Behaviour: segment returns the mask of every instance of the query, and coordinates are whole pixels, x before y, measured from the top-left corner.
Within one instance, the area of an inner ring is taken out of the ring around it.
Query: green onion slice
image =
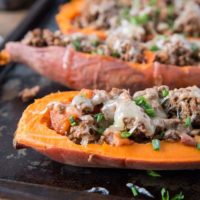
[[[147,171],[147,174],[152,177],[160,177],[162,176],[158,173],[152,170],[148,170],[150,171]]]
[[[163,89],[162,92],[162,97],[167,97],[169,95],[169,91],[167,89]]]
[[[152,142],[153,149],[156,151],[159,151],[160,149],[160,140],[156,139],[153,139]]]
[[[121,137],[122,138],[129,138],[132,134],[132,133],[125,131],[123,133],[122,131],[120,135]]]
[[[98,123],[104,120],[105,118],[103,113],[97,113],[99,114],[95,114],[94,117],[96,119],[97,123]]]
[[[79,124],[75,121],[75,120],[73,116],[70,116],[69,119],[71,126],[75,126]]]
[[[154,117],[155,115],[155,111],[151,105],[149,104],[144,96],[140,96],[138,97],[134,100],[136,104],[137,105],[143,108],[144,110],[147,114],[148,115],[151,117]]]
[[[198,144],[196,146],[199,151],[200,149],[200,143],[196,143]]]
[[[187,128],[191,126],[191,118],[188,116],[185,121],[185,127]]]
[[[134,197],[138,196],[138,191],[136,187],[134,186],[132,186],[131,189],[132,193]]]

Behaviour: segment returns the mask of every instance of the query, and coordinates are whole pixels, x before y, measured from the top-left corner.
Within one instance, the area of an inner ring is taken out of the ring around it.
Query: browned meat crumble
[[[82,90],[77,96],[75,96],[70,104],[66,104],[61,102],[53,102],[49,105],[47,107],[50,111],[51,128],[60,134],[65,135],[72,141],[77,144],[86,145],[89,143],[107,143],[115,146],[132,144],[133,142],[144,143],[154,140],[165,140],[171,142],[181,142],[187,145],[194,146],[198,144],[200,140],[200,89],[196,86],[185,88],[171,90],[166,86],[149,88],[138,92],[131,96],[128,90],[114,89],[110,92],[107,92],[103,90]]]
[[[132,39],[122,37],[116,33],[111,34],[105,41],[99,39],[97,36],[91,35],[90,36],[81,34],[64,35],[59,32],[53,32],[46,30],[36,29],[28,33],[22,41],[23,44],[39,47],[52,46],[64,46],[62,47],[71,46],[81,52],[93,54],[109,56],[113,57],[129,62],[146,63],[147,61],[144,55],[145,51],[148,50],[152,51],[156,54],[155,61],[165,64],[170,64],[180,66],[184,66],[188,65],[193,66],[198,66],[200,62],[200,44],[196,41],[191,41],[187,39],[181,35],[175,34],[170,37],[159,36],[152,40],[146,43],[138,42]]]

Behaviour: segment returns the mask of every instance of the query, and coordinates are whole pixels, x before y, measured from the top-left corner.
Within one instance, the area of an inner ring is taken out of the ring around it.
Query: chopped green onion
[[[99,55],[104,55],[104,50],[102,49],[97,49],[97,52],[95,52]]]
[[[160,140],[158,139],[153,139],[152,142],[153,149],[156,151],[160,150]]]
[[[140,96],[138,97],[134,100],[136,104],[137,105],[143,108],[144,110],[147,114],[148,115],[151,117],[154,117],[155,115],[155,111],[151,105],[149,104],[144,96]]]
[[[131,17],[130,22],[135,25],[143,25],[147,24],[147,23],[149,20],[149,16],[146,14],[142,14],[144,15],[133,16]]]
[[[98,133],[101,135],[104,133],[105,129],[100,127],[98,128],[97,128],[96,132],[97,130],[97,134]]]
[[[188,116],[185,121],[185,127],[187,128],[191,126],[191,118]]]
[[[97,47],[99,45],[99,41],[98,40],[94,40],[94,42],[93,40],[91,44],[95,47]]]
[[[198,144],[196,146],[199,151],[200,149],[200,143],[196,143]]]
[[[169,5],[167,8],[167,13],[169,17],[172,17],[173,16],[175,11],[175,7],[173,5]]]
[[[155,6],[157,4],[157,0],[150,0],[149,5],[151,6]]]
[[[162,176],[158,173],[152,170],[148,170],[150,171],[147,171],[147,173],[149,176],[156,177],[160,177]]]
[[[75,120],[73,116],[70,116],[69,119],[71,126],[75,126],[79,124],[75,121]]]
[[[161,139],[162,138],[165,136],[165,132],[161,132],[160,135]]]
[[[120,57],[120,54],[117,52],[113,52],[111,55],[111,56],[116,58]]]
[[[154,46],[151,46],[149,50],[155,52],[159,50],[160,50],[158,46],[156,45],[152,45]]]
[[[129,138],[132,134],[132,133],[125,131],[123,133],[122,131],[120,135],[121,137],[122,138]]]
[[[105,118],[103,113],[97,113],[99,114],[95,114],[94,117],[96,119],[97,123],[98,123],[104,120]]]
[[[72,41],[72,44],[75,49],[75,50],[79,51],[81,48],[81,43],[80,39],[75,39],[77,40]]]
[[[121,16],[121,18],[126,19],[130,18],[129,17],[130,12],[130,8],[126,7],[124,8],[123,8],[120,14]]]
[[[138,191],[136,187],[134,186],[132,186],[131,189],[132,193],[134,197],[138,196]]]
[[[161,194],[162,200],[170,200],[169,196],[169,192],[164,188],[161,189]]]
[[[167,89],[163,89],[162,92],[162,97],[167,97],[169,95],[169,91]]]
[[[193,43],[192,42],[191,47],[192,52],[197,52],[199,49],[197,45]]]
[[[178,193],[180,194],[176,194],[173,198],[170,199],[173,200],[183,200],[184,198],[184,196],[182,192]]]

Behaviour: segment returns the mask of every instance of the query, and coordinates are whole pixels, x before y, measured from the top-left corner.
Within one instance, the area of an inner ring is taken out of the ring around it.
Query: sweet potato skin
[[[115,147],[105,144],[101,145],[97,144],[90,144],[86,147],[75,144],[66,137],[58,134],[53,130],[48,127],[49,119],[46,115],[42,115],[41,112],[50,101],[61,101],[70,102],[73,97],[78,92],[64,92],[62,93],[52,94],[36,101],[26,109],[18,125],[14,140],[15,145],[32,148],[56,161],[66,164],[71,165],[88,167],[121,168],[148,169],[164,170],[185,169],[200,169],[200,152],[194,147],[185,146],[180,143],[175,143],[161,142],[161,147],[160,151],[154,151],[150,143],[148,144],[139,144],[135,143],[132,145]]]
[[[77,90],[84,88],[95,89],[95,88],[109,90],[114,87],[128,89],[132,92],[156,85],[160,85],[164,84],[169,86],[171,89],[175,88],[191,86],[192,85],[196,85],[200,87],[200,83],[199,79],[200,75],[200,66],[189,66],[181,67],[162,64],[155,62],[150,58],[148,64],[128,63],[116,58],[89,54],[79,52],[70,47],[67,48],[54,46],[50,47],[39,48],[27,46],[20,43],[7,43],[6,50],[9,54],[10,60],[23,63],[25,64],[40,74],[71,88]]]

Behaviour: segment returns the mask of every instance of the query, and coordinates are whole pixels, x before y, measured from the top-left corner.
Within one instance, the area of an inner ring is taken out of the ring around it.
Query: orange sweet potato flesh
[[[58,25],[60,29],[63,33],[72,33],[79,32],[85,34],[95,34],[101,38],[104,39],[106,38],[106,32],[103,30],[97,30],[93,28],[87,27],[81,29],[79,28],[74,27],[72,22],[74,18],[81,14],[84,2],[84,0],[72,0],[71,2],[64,5],[60,8],[60,12],[56,15],[56,20]]]
[[[164,170],[187,169],[200,169],[200,151],[193,147],[185,146],[180,143],[161,142],[161,147],[160,151],[154,151],[150,143],[146,144],[139,144],[135,143],[131,145],[115,147],[107,144],[99,145],[101,144],[90,144],[85,147],[73,143],[65,136],[59,135],[53,130],[49,128],[49,120],[48,115],[44,116],[40,112],[44,110],[47,104],[52,101],[70,102],[73,97],[78,93],[76,92],[64,92],[62,93],[51,94],[41,99],[37,100],[24,111],[17,128],[14,140],[14,144],[18,147],[25,147],[32,148],[54,160],[65,164],[78,166],[91,167],[120,168],[149,169]]]
[[[66,48],[53,46],[51,47],[39,48],[28,46],[15,42],[11,42],[6,45],[6,51],[9,55],[9,59],[12,61],[19,62],[25,64],[40,74],[71,88],[78,90],[83,88],[96,89],[94,88],[109,90],[115,87],[128,89],[132,92],[156,85],[161,85],[163,84],[168,85],[172,88],[184,87],[194,85],[200,86],[199,76],[200,78],[200,66],[189,66],[181,67],[157,63],[153,62],[154,58],[154,54],[151,52],[145,52],[145,56],[148,61],[147,64],[142,64],[126,62],[116,58],[99,55],[95,55],[78,52],[70,47]]]

